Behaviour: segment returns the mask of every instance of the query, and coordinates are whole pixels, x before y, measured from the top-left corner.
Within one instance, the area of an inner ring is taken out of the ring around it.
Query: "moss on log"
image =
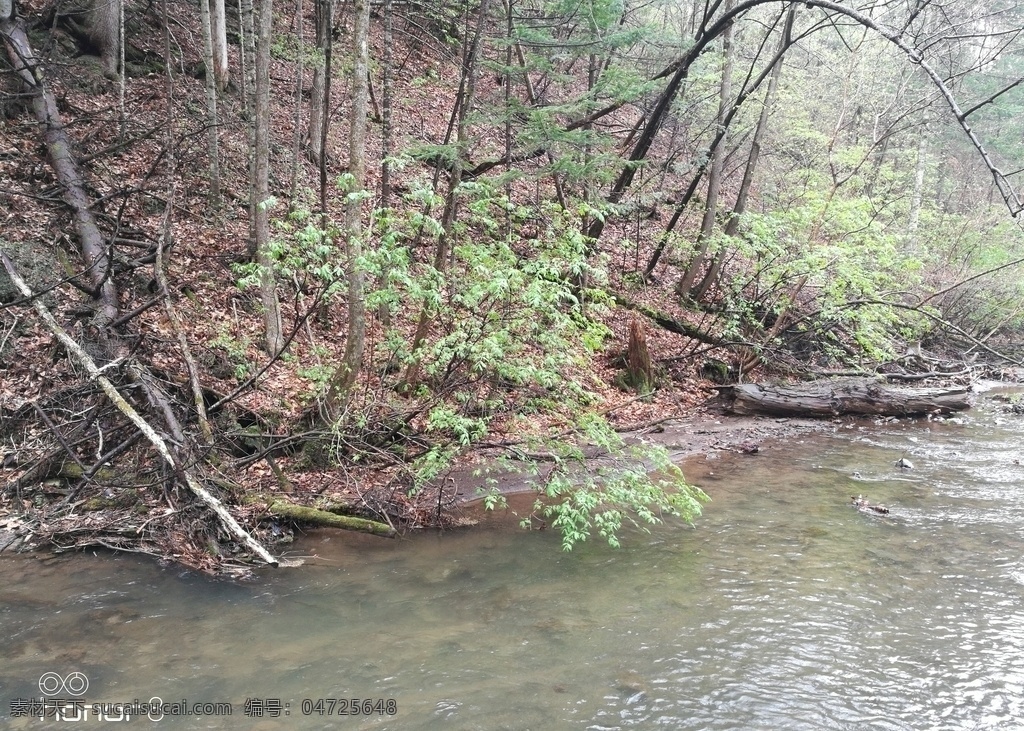
[[[388,525],[379,522],[357,517],[342,515],[315,508],[300,505],[280,500],[276,500],[269,503],[268,510],[273,515],[315,525],[368,533],[384,537],[394,537],[398,534],[395,529]]]
[[[67,479],[81,479],[85,474],[85,470],[80,466],[72,462],[65,462],[60,466],[58,470],[47,476],[52,476],[61,477]],[[109,467],[102,467],[92,475],[92,480],[111,481],[117,478],[118,474],[117,471]]]

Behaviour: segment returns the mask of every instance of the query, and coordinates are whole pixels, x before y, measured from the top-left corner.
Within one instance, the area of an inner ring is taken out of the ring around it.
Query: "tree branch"
[[[276,566],[280,563],[248,533],[239,524],[219,500],[215,497],[178,463],[163,439],[117,390],[110,380],[106,378],[88,353],[73,339],[68,335],[41,301],[36,297],[32,302],[34,309],[49,329],[71,355],[100,386],[111,401],[146,437],[169,466],[183,477],[189,489],[219,517],[223,525],[256,555],[270,565]],[[0,250],[0,259],[12,282],[25,297],[32,297],[32,291],[20,276],[5,253]]]

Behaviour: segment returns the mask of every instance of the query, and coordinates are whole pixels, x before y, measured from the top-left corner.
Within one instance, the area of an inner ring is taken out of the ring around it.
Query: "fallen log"
[[[971,390],[966,388],[950,389],[911,389],[886,386],[874,379],[860,379],[781,386],[758,384],[742,384],[719,387],[719,391],[727,401],[727,411],[740,416],[758,414],[782,416],[829,417],[844,415],[906,416],[961,411],[971,407]]]
[[[41,62],[34,53],[25,30],[23,21],[15,17],[14,4],[0,0],[0,34],[3,38],[13,73],[17,76],[31,100],[32,108],[40,128],[51,166],[62,189],[64,201],[71,210],[73,222],[86,268],[84,275],[98,311],[94,324],[102,329],[118,316],[118,294],[111,275],[111,262],[106,241],[99,228],[92,210],[93,201],[86,192],[85,182],[72,153],[73,147],[58,109],[56,98],[46,83]]]
[[[367,533],[384,537],[396,537],[397,531],[389,525],[375,521],[357,517],[338,514],[281,500],[273,500],[268,507],[268,512],[273,515],[313,525],[336,528]]]

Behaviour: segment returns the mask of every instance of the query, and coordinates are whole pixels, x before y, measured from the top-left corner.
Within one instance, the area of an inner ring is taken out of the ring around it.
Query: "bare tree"
[[[256,259],[260,272],[260,297],[263,308],[264,326],[264,345],[267,352],[275,356],[283,349],[283,341],[280,304],[277,296],[274,263],[269,253],[269,243],[270,233],[269,220],[272,201],[269,191],[270,78],[269,74],[271,37],[273,29],[273,0],[259,0],[256,10],[256,29],[257,35],[255,69],[254,148],[253,180],[254,197],[254,240],[256,251]]]
[[[370,10],[370,0],[354,0],[353,64],[350,119],[348,188],[345,200],[343,233],[345,246],[348,286],[348,320],[346,346],[342,361],[333,378],[326,400],[327,411],[330,418],[338,418],[347,402],[353,385],[362,367],[365,338],[366,320],[361,236],[362,232],[361,213],[365,184],[365,157],[369,88],[369,54],[368,49]]]
[[[676,286],[676,293],[682,298],[688,298],[697,276],[704,268],[708,247],[715,228],[718,209],[718,200],[725,168],[726,148],[726,136],[714,149],[708,174],[708,186],[703,217],[697,240],[697,249]],[[733,45],[734,24],[729,24],[722,34],[722,53],[723,59],[719,92],[719,101],[716,119],[717,126],[724,132],[726,118],[732,102]],[[734,4],[733,0],[726,0],[725,11],[729,12]]]
[[[230,79],[228,61],[226,29],[226,15],[225,0],[212,0],[212,26],[213,70],[217,90],[223,92],[227,89]]]
[[[655,76],[653,80],[668,79],[651,110],[643,119],[642,132],[635,138],[630,155],[607,196],[615,204],[631,186],[641,162],[646,160],[661,129],[694,64],[735,21],[755,8],[780,3],[784,0],[743,0],[716,17],[721,3],[710,4],[698,28],[695,42],[684,53]],[[981,158],[1011,215],[1016,217],[1024,208],[1019,195],[1006,173],[997,164],[968,119],[981,105],[977,105],[965,111],[961,107],[953,87],[959,75],[956,71],[947,78],[925,57],[925,49],[917,47],[912,39],[904,36],[907,26],[897,29],[878,20],[870,14],[831,0],[806,0],[805,5],[825,12],[829,19],[844,17],[880,36],[895,46],[910,62],[920,69],[937,90],[963,133]],[[578,127],[621,107],[621,103],[617,102],[567,127]],[[587,229],[587,235],[596,241],[604,231],[604,221],[597,220]]]
[[[784,30],[771,72],[765,96],[751,142],[743,176],[733,209],[727,220],[724,231],[725,237],[735,237],[738,231],[741,218],[746,209],[760,157],[763,142],[783,67],[783,57],[791,41],[793,24],[795,17],[795,7],[791,7],[787,14]],[[702,300],[713,284],[717,281],[727,253],[723,246],[716,254],[703,281],[698,286],[694,299]]]
[[[219,208],[221,195],[220,188],[218,121],[216,80],[213,71],[215,67],[214,35],[209,3],[205,0],[201,0],[199,4],[203,39],[205,72],[204,76],[207,113],[210,190],[210,203],[213,208]]]

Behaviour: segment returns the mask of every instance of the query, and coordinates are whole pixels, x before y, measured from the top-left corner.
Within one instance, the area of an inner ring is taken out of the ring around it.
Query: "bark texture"
[[[104,76],[111,80],[118,79],[118,68],[121,54],[120,43],[121,34],[120,27],[123,0],[95,0],[88,16],[88,31],[91,38],[100,50],[103,72]]]
[[[728,408],[732,413],[740,415],[765,414],[779,416],[832,417],[840,415],[862,415],[907,416],[961,411],[971,407],[971,389],[907,389],[884,386],[876,381],[862,379],[789,386],[778,386],[755,384],[741,384],[722,388],[723,395],[730,403]]]
[[[230,79],[226,32],[226,15],[225,0],[213,0],[212,11],[213,69],[217,90],[223,93],[227,89]]]
[[[269,74],[271,37],[273,26],[273,0],[259,0],[256,10],[257,18],[256,29],[257,37],[255,70],[254,191],[254,237],[256,249],[256,260],[259,265],[261,274],[260,295],[264,319],[264,345],[268,355],[275,356],[280,353],[284,345],[280,304],[277,294],[274,264],[268,252],[270,236],[269,150],[270,118],[270,79]]]
[[[215,31],[208,0],[202,0],[199,4],[204,47],[205,87],[207,111],[210,188],[210,201],[213,208],[218,208],[220,204],[219,143],[218,134],[217,85],[214,74],[209,71],[216,66]]]
[[[339,514],[275,499],[268,507],[268,512],[273,515],[313,525],[336,528],[367,533],[383,537],[394,537],[398,534],[394,528],[379,522],[357,517]]]
[[[355,28],[353,42],[353,60],[351,109],[349,143],[349,171],[352,189],[346,198],[344,230],[348,286],[348,322],[346,344],[342,362],[333,378],[327,401],[328,414],[335,419],[346,405],[350,391],[362,367],[365,345],[366,323],[364,276],[361,261],[362,256],[361,229],[362,194],[365,186],[365,157],[369,85],[368,67],[369,61],[368,47],[370,12],[370,0],[354,0]]]
[[[323,54],[317,61],[314,69],[310,99],[310,112],[307,139],[307,151],[310,161],[319,166],[323,152],[323,144],[326,102],[325,61],[331,41],[332,3],[328,0],[314,0],[315,33],[317,47]]]

